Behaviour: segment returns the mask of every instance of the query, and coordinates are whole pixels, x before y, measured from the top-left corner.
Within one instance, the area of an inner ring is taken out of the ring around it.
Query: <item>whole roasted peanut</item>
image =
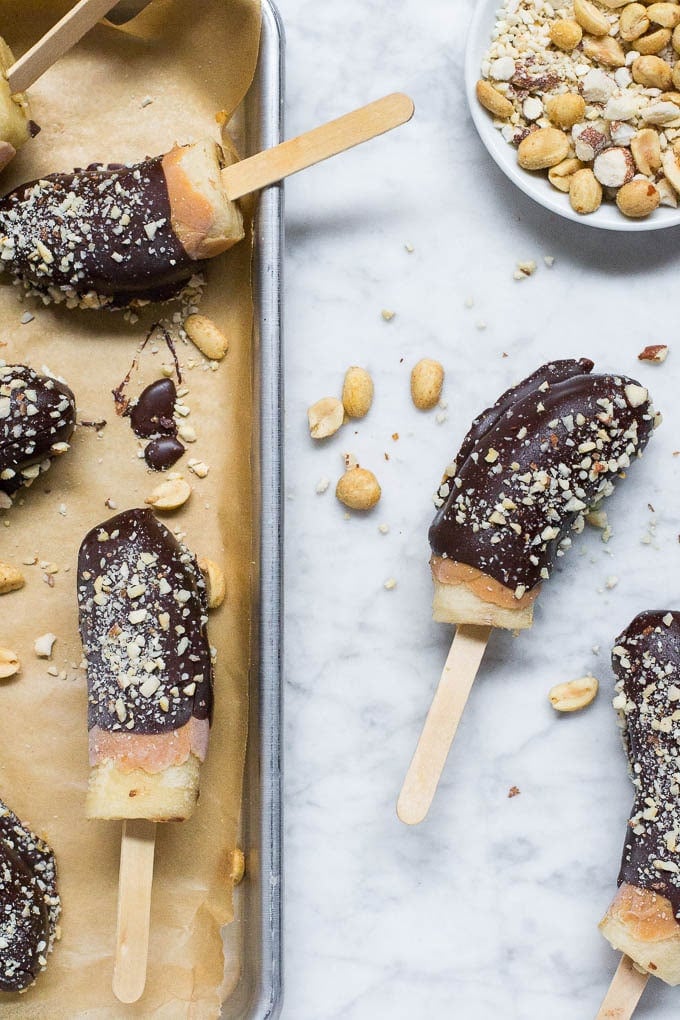
[[[650,177],[661,165],[661,153],[659,136],[656,130],[650,128],[646,128],[637,132],[631,141],[630,147],[638,172]]]
[[[373,382],[370,375],[366,369],[356,366],[352,366],[346,371],[342,393],[342,402],[346,413],[349,417],[357,419],[363,418],[369,411],[372,403],[374,392]]]
[[[630,0],[601,0],[603,6],[607,7],[611,10],[617,9],[627,5]]]
[[[550,121],[562,129],[569,129],[584,118],[586,107],[585,101],[579,93],[563,93],[549,97],[545,103],[545,110]]]
[[[412,369],[410,382],[412,399],[415,406],[420,410],[428,410],[434,407],[440,399],[444,378],[444,370],[442,364],[435,360],[424,357]]]
[[[649,88],[658,88],[664,91],[670,90],[672,83],[672,73],[670,65],[664,60],[656,56],[649,56],[645,55],[635,59],[631,67],[631,72],[635,82]]]
[[[673,50],[678,54],[680,54],[680,25],[673,30],[671,39]]]
[[[584,165],[578,158],[570,157],[548,170],[548,177],[551,184],[560,191],[566,193],[569,191],[571,178],[578,170],[583,169]]]
[[[151,505],[156,511],[171,511],[177,509],[186,503],[192,493],[192,489],[188,482],[180,475],[169,477],[154,488],[149,496],[145,499],[145,503]]]
[[[560,49],[566,52],[570,52],[581,42],[583,34],[581,26],[577,22],[565,19],[551,23],[549,34],[552,43]]]
[[[224,358],[229,346],[229,341],[216,324],[206,316],[198,314],[193,314],[188,316],[184,322],[184,328],[187,335],[204,356],[214,361],[218,361]]]
[[[531,170],[546,169],[561,162],[568,156],[570,144],[568,136],[556,128],[540,128],[527,136],[518,147],[517,156],[519,164],[523,169]]]
[[[0,595],[22,588],[25,583],[24,577],[20,570],[14,566],[4,562],[0,562]]]
[[[667,29],[673,29],[680,24],[680,6],[676,3],[662,2],[658,2],[650,5],[647,9],[647,16],[652,23],[657,24]]]
[[[589,0],[574,0],[574,17],[583,30],[592,36],[599,37],[608,35],[611,27],[608,18]]]
[[[376,477],[372,472],[366,469],[357,466],[349,469],[338,481],[335,494],[338,500],[350,509],[361,510],[370,510],[379,502],[381,494],[381,489]]]
[[[674,66],[672,72],[672,84],[676,89],[680,89],[680,60]]]
[[[590,704],[597,695],[599,684],[595,677],[589,675],[578,679],[569,681],[555,685],[549,692],[549,699],[553,707],[559,712],[571,712],[580,710]]]
[[[634,179],[619,189],[616,196],[616,203],[622,214],[631,218],[643,218],[655,210],[660,205],[660,196],[656,187],[649,181],[638,179]]]
[[[201,570],[206,585],[209,609],[217,608],[223,603],[226,596],[226,582],[224,573],[221,567],[214,561],[206,557],[202,557],[198,562],[199,569]]]
[[[342,403],[339,399],[332,397],[325,397],[313,404],[308,410],[308,418],[310,434],[313,439],[323,439],[335,434],[344,422],[344,408]]]
[[[19,659],[15,652],[0,646],[0,679],[6,679],[14,675],[19,671],[20,667]]]
[[[639,38],[635,42],[635,47],[636,51],[644,55],[652,55],[660,53],[668,44],[671,38],[671,33],[670,29],[660,28],[652,32]]]
[[[647,16],[647,9],[640,3],[631,3],[623,9],[620,15],[619,30],[619,34],[624,41],[630,42],[635,40],[646,33],[650,26],[650,22]]]
[[[680,107],[680,92],[675,91],[671,91],[660,94],[658,98],[659,102],[671,102]]]
[[[611,36],[596,38],[592,36],[584,36],[583,43],[583,51],[590,58],[607,67],[618,68],[625,66],[625,54],[619,42]]]
[[[476,92],[477,98],[482,106],[495,116],[505,120],[510,117],[514,111],[512,103],[497,89],[488,81],[481,79],[476,83]]]
[[[569,193],[570,203],[575,212],[581,215],[585,215],[595,212],[600,206],[602,199],[602,188],[591,170],[586,168],[576,172],[571,178]]]

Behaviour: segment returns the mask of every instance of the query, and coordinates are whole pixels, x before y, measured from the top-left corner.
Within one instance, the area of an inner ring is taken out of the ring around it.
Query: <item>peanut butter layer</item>
[[[182,765],[193,753],[201,762],[206,759],[209,737],[209,720],[192,718],[185,725],[168,732],[151,734],[127,732],[113,732],[94,726],[89,733],[90,765],[94,766],[100,762],[113,761],[121,772],[129,772],[139,768],[150,774],[155,774],[173,766]]]
[[[534,604],[540,592],[540,585],[516,598],[514,592],[477,568],[446,558],[433,555],[430,560],[433,577],[443,584],[463,585],[482,601],[510,610],[522,610]]]
[[[675,919],[672,904],[667,898],[659,894],[624,883],[619,889],[610,909],[627,928],[633,938],[641,941],[652,942],[674,937],[680,938],[680,927]]]

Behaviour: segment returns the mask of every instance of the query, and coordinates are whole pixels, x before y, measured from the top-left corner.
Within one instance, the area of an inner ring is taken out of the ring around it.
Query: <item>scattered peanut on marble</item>
[[[572,712],[580,710],[590,704],[597,695],[599,685],[597,679],[590,675],[558,684],[552,687],[549,693],[549,699],[553,707],[560,712]]]
[[[359,510],[370,510],[379,502],[381,495],[381,489],[376,477],[372,472],[357,465],[346,470],[339,480],[336,486],[336,496],[338,500],[350,509]]]
[[[326,438],[336,433],[343,423],[345,410],[342,401],[334,397],[325,397],[314,403],[308,410],[308,417],[310,436],[315,439],[321,439]]]
[[[342,393],[342,402],[345,412],[350,418],[361,419],[369,412],[372,403],[374,392],[373,380],[367,370],[358,366],[350,366],[345,375]]]
[[[420,410],[429,410],[436,406],[441,396],[444,378],[444,368],[438,361],[428,358],[422,358],[413,368],[411,374],[411,394],[414,405]]]

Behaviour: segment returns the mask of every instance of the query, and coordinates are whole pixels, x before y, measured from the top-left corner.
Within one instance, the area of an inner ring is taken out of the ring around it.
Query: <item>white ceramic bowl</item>
[[[635,220],[624,217],[612,201],[604,202],[595,213],[583,216],[574,212],[567,195],[556,190],[549,182],[545,171],[532,173],[524,170],[517,164],[517,147],[506,142],[498,129],[494,127],[492,115],[481,106],[476,97],[475,86],[481,75],[482,59],[490,43],[498,9],[502,6],[503,0],[477,0],[468,35],[465,60],[465,83],[467,99],[473,121],[484,145],[495,162],[511,181],[533,200],[556,214],[589,227],[621,231],[646,231],[662,229],[680,225],[680,208],[660,207],[645,219]]]

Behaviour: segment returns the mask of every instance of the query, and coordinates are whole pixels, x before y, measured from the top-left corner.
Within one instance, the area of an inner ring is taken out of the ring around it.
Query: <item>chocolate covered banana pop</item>
[[[618,711],[636,797],[626,832],[617,893],[599,928],[611,944],[632,959],[638,967],[673,985],[680,984],[680,611],[643,611],[617,639],[612,655],[613,668],[617,678],[614,706]]]
[[[198,797],[200,764],[206,756],[212,707],[213,670],[207,634],[207,598],[205,585],[195,557],[157,520],[150,509],[132,509],[119,514],[88,533],[81,546],[78,564],[78,592],[81,634],[87,663],[88,689],[88,725],[91,769],[86,809],[89,817],[107,819],[142,818],[154,821],[183,820],[191,815]]]
[[[238,199],[407,122],[415,111],[411,99],[397,92],[239,162],[233,151],[225,151],[212,140],[172,148],[171,152],[130,166],[98,165],[64,174],[56,173],[17,188],[0,201],[0,262],[30,291],[46,301],[66,302],[69,307],[102,308],[129,307],[176,297],[202,268],[205,261],[227,250],[245,236]]]
[[[56,866],[53,852],[47,844],[28,829],[4,803],[0,800],[0,991],[7,992],[23,991],[34,982],[39,973],[46,968],[48,956],[58,935],[58,925],[61,907],[56,885]]]
[[[30,485],[40,473],[48,469],[53,458],[68,451],[70,439],[75,427],[76,411],[74,395],[66,384],[52,376],[39,375],[29,367],[22,365],[0,365],[0,506],[10,506],[9,498],[21,488]]]
[[[555,561],[571,543],[569,532],[582,530],[586,511],[612,492],[615,480],[624,475],[633,459],[644,449],[656,421],[647,390],[634,380],[618,375],[593,375],[590,359],[550,362],[504,394],[473,423],[437,494],[440,507],[428,534],[432,550],[431,567],[435,586],[434,616],[437,621],[519,629],[531,627],[534,602]]]
[[[439,508],[429,533],[434,591],[433,614],[436,621],[457,624],[456,634],[398,801],[398,817],[409,825],[422,821],[428,810],[493,627],[520,630],[532,626],[533,607],[543,581],[548,579],[555,561],[571,545],[570,531],[582,531],[585,513],[613,491],[615,479],[624,476],[633,459],[642,452],[657,421],[646,389],[635,381],[620,375],[593,375],[590,359],[549,362],[503,395],[474,421],[453,463],[447,469],[436,498]]]
[[[133,306],[174,297],[202,267],[205,260],[222,253],[245,236],[240,208],[228,199],[220,178],[222,168],[233,159],[210,139],[195,144],[173,148],[169,153],[131,166],[94,166],[71,173],[56,173],[18,188],[0,200],[0,260],[30,291],[55,302],[88,308]]]

